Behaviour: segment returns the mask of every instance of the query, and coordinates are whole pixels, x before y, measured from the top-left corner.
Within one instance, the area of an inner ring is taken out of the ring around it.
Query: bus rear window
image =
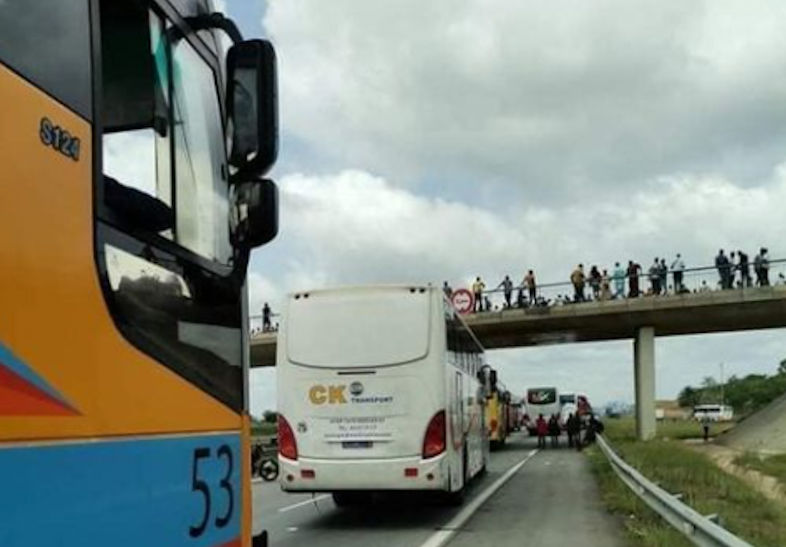
[[[555,402],[557,398],[556,390],[549,388],[530,389],[527,394],[527,401],[531,404],[551,404]]]
[[[411,292],[407,289],[386,288],[364,291],[328,291],[298,295],[290,299],[286,319],[286,348],[288,361],[296,364],[325,368],[364,368],[400,364],[424,358],[429,350],[430,318],[430,297],[428,292]]]

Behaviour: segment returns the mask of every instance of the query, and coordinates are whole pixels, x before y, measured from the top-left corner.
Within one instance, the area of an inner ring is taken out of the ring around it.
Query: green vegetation
[[[679,440],[703,437],[703,430],[701,424],[695,420],[662,420],[657,423],[657,437],[666,440],[674,439]],[[710,424],[709,436],[713,437],[735,426],[735,422],[719,422]],[[626,420],[618,420],[621,422],[626,422],[625,427],[629,428],[632,439],[635,435],[635,424],[634,419],[630,418]]]
[[[786,454],[782,454],[770,456],[761,456],[751,452],[747,452],[737,457],[734,461],[735,465],[752,469],[773,477],[777,479],[782,485],[786,486]]]
[[[619,516],[622,520],[630,545],[645,547],[657,547],[665,545],[681,547],[693,545],[688,540],[653,511],[630,490],[617,476],[602,453],[596,445],[586,450],[590,461],[592,470],[596,477],[604,505],[614,514]]]
[[[718,513],[721,517],[724,527],[755,545],[786,545],[786,508],[769,500],[739,479],[721,470],[707,457],[676,440],[665,440],[663,427],[657,439],[647,442],[636,442],[632,420],[606,420],[606,436],[616,452],[641,473],[668,491],[684,493],[683,501],[702,514]],[[670,536],[669,526],[633,495],[620,480],[612,481],[614,473],[596,447],[589,452],[593,467],[597,474],[604,501],[613,512],[623,514],[628,532],[634,545],[688,545]]]
[[[275,435],[277,432],[277,414],[272,411],[265,411],[262,420],[251,416],[251,432],[252,436],[266,436]]]
[[[714,378],[710,377],[705,378],[701,387],[686,386],[680,393],[678,399],[680,406],[693,408],[696,404],[711,403],[720,403],[722,390],[724,403],[733,406],[736,415],[745,416],[752,413],[766,405],[780,395],[786,392],[786,359],[780,362],[777,373],[773,375],[753,374],[740,378],[733,376],[723,385],[719,384]]]

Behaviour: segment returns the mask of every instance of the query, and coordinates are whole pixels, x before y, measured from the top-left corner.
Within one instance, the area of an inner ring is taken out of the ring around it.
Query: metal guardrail
[[[717,523],[718,515],[702,515],[687,505],[679,501],[681,494],[671,494],[649,480],[621,459],[610,447],[602,436],[598,434],[597,441],[599,446],[618,476],[638,497],[697,546],[751,547],[751,545],[728,531]]]

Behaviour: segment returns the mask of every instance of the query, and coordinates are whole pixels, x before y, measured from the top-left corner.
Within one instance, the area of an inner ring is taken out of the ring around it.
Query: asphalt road
[[[268,530],[271,547],[319,546],[364,547],[377,545],[387,547],[435,547],[439,545],[461,546],[552,545],[616,546],[624,544],[621,531],[615,521],[608,516],[597,498],[596,487],[584,455],[565,449],[534,452],[535,440],[522,435],[515,435],[503,450],[493,452],[488,472],[469,486],[464,504],[459,507],[446,507],[436,500],[417,494],[381,499],[366,507],[342,509],[336,507],[329,495],[286,494],[280,491],[277,483],[255,483],[253,487],[255,533],[264,528]],[[511,478],[495,491],[503,476]]]

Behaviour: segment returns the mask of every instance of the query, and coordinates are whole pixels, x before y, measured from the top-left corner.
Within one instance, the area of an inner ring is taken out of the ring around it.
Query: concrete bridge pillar
[[[637,330],[634,342],[634,371],[636,418],[636,428],[638,440],[649,440],[655,436],[656,428],[655,401],[655,356],[654,351],[655,333],[653,327],[641,327]]]

